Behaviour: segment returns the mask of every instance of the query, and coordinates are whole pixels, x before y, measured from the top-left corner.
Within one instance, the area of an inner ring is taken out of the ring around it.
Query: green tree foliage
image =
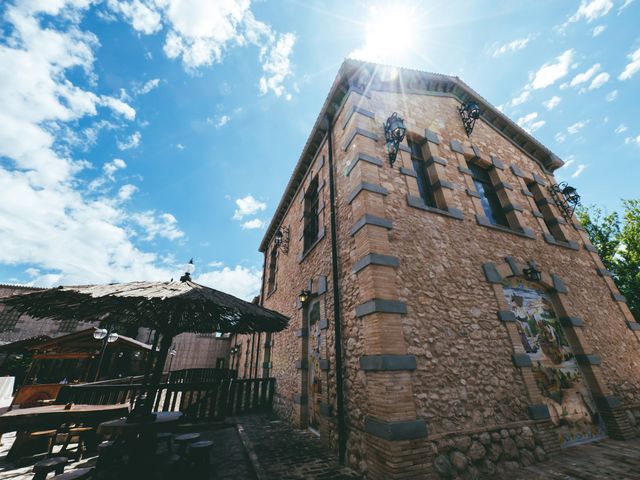
[[[612,272],[614,280],[620,291],[627,299],[628,305],[636,320],[640,321],[640,200],[623,200],[623,210],[622,221],[616,212],[604,215],[601,209],[594,206],[583,208],[576,212],[592,243],[597,249],[606,268]]]

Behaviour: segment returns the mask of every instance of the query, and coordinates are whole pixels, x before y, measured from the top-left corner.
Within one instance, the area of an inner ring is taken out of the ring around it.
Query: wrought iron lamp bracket
[[[550,185],[549,189],[550,193],[555,203],[558,207],[565,219],[570,223],[573,214],[576,208],[582,204],[580,198],[575,188],[568,185],[566,181],[559,184]]]
[[[476,120],[480,118],[481,112],[478,104],[472,101],[468,101],[461,105],[458,109],[462,120],[465,131],[468,137],[472,133]]]

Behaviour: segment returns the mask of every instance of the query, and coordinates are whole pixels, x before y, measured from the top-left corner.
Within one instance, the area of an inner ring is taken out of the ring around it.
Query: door
[[[556,428],[561,447],[567,447],[600,439],[606,436],[603,421],[595,407],[592,395],[577,364],[573,353],[554,310],[551,297],[536,284],[522,280],[514,280],[504,286],[505,297],[516,317],[516,322],[521,342],[533,365],[532,369],[536,383],[550,412],[551,420]]]
[[[307,316],[308,340],[308,387],[309,427],[317,431],[319,427],[319,420],[321,396],[323,387],[320,368],[320,358],[321,330],[319,329],[320,311],[320,305],[319,301],[315,301],[309,307]]]

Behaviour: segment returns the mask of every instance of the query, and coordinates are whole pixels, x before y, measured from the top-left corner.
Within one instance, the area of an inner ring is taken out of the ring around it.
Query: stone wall
[[[458,112],[460,101],[452,95],[399,92],[391,88],[363,91],[353,87],[346,94],[332,124],[336,179],[336,199],[343,348],[348,463],[372,478],[450,477],[461,474],[514,468],[554,454],[560,448],[530,366],[515,361],[524,351],[503,294],[502,280],[522,277],[524,267],[533,259],[543,273],[540,286],[548,291],[574,353],[580,357],[580,367],[611,436],[624,439],[633,435],[636,416],[623,411],[640,395],[640,344],[637,327],[610,277],[575,218],[565,221],[546,189],[557,182],[549,170],[481,118],[469,138],[464,131]],[[320,144],[308,174],[291,201],[281,226],[289,227],[291,239],[288,256],[279,251],[275,290],[263,294],[263,304],[292,318],[288,329],[273,336],[270,374],[277,379],[276,410],[300,427],[306,427],[305,330],[301,306],[296,304],[297,292],[309,286],[321,303],[323,355],[328,361],[325,418],[320,432],[330,446],[336,446],[335,363],[331,259],[329,240],[326,139]],[[383,141],[382,123],[395,110],[406,120],[408,138],[425,141],[423,150],[438,207],[426,207],[420,198],[407,143],[403,143],[394,167],[390,167]],[[320,172],[323,238],[305,257],[302,253],[303,193],[314,173]],[[491,168],[491,177],[508,218],[509,228],[494,227],[486,219],[467,165],[474,163]],[[553,234],[542,216],[552,215]]]

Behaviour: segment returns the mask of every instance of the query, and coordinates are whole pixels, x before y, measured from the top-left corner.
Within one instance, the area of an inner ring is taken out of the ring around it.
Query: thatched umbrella
[[[132,325],[150,328],[161,334],[160,347],[150,391],[155,392],[159,383],[166,358],[174,337],[181,333],[244,333],[281,331],[286,327],[288,319],[283,315],[191,281],[190,275],[186,273],[179,281],[159,282],[136,282],[117,284],[74,286],[64,286],[11,297],[3,302],[33,317],[75,320],[122,326]]]

